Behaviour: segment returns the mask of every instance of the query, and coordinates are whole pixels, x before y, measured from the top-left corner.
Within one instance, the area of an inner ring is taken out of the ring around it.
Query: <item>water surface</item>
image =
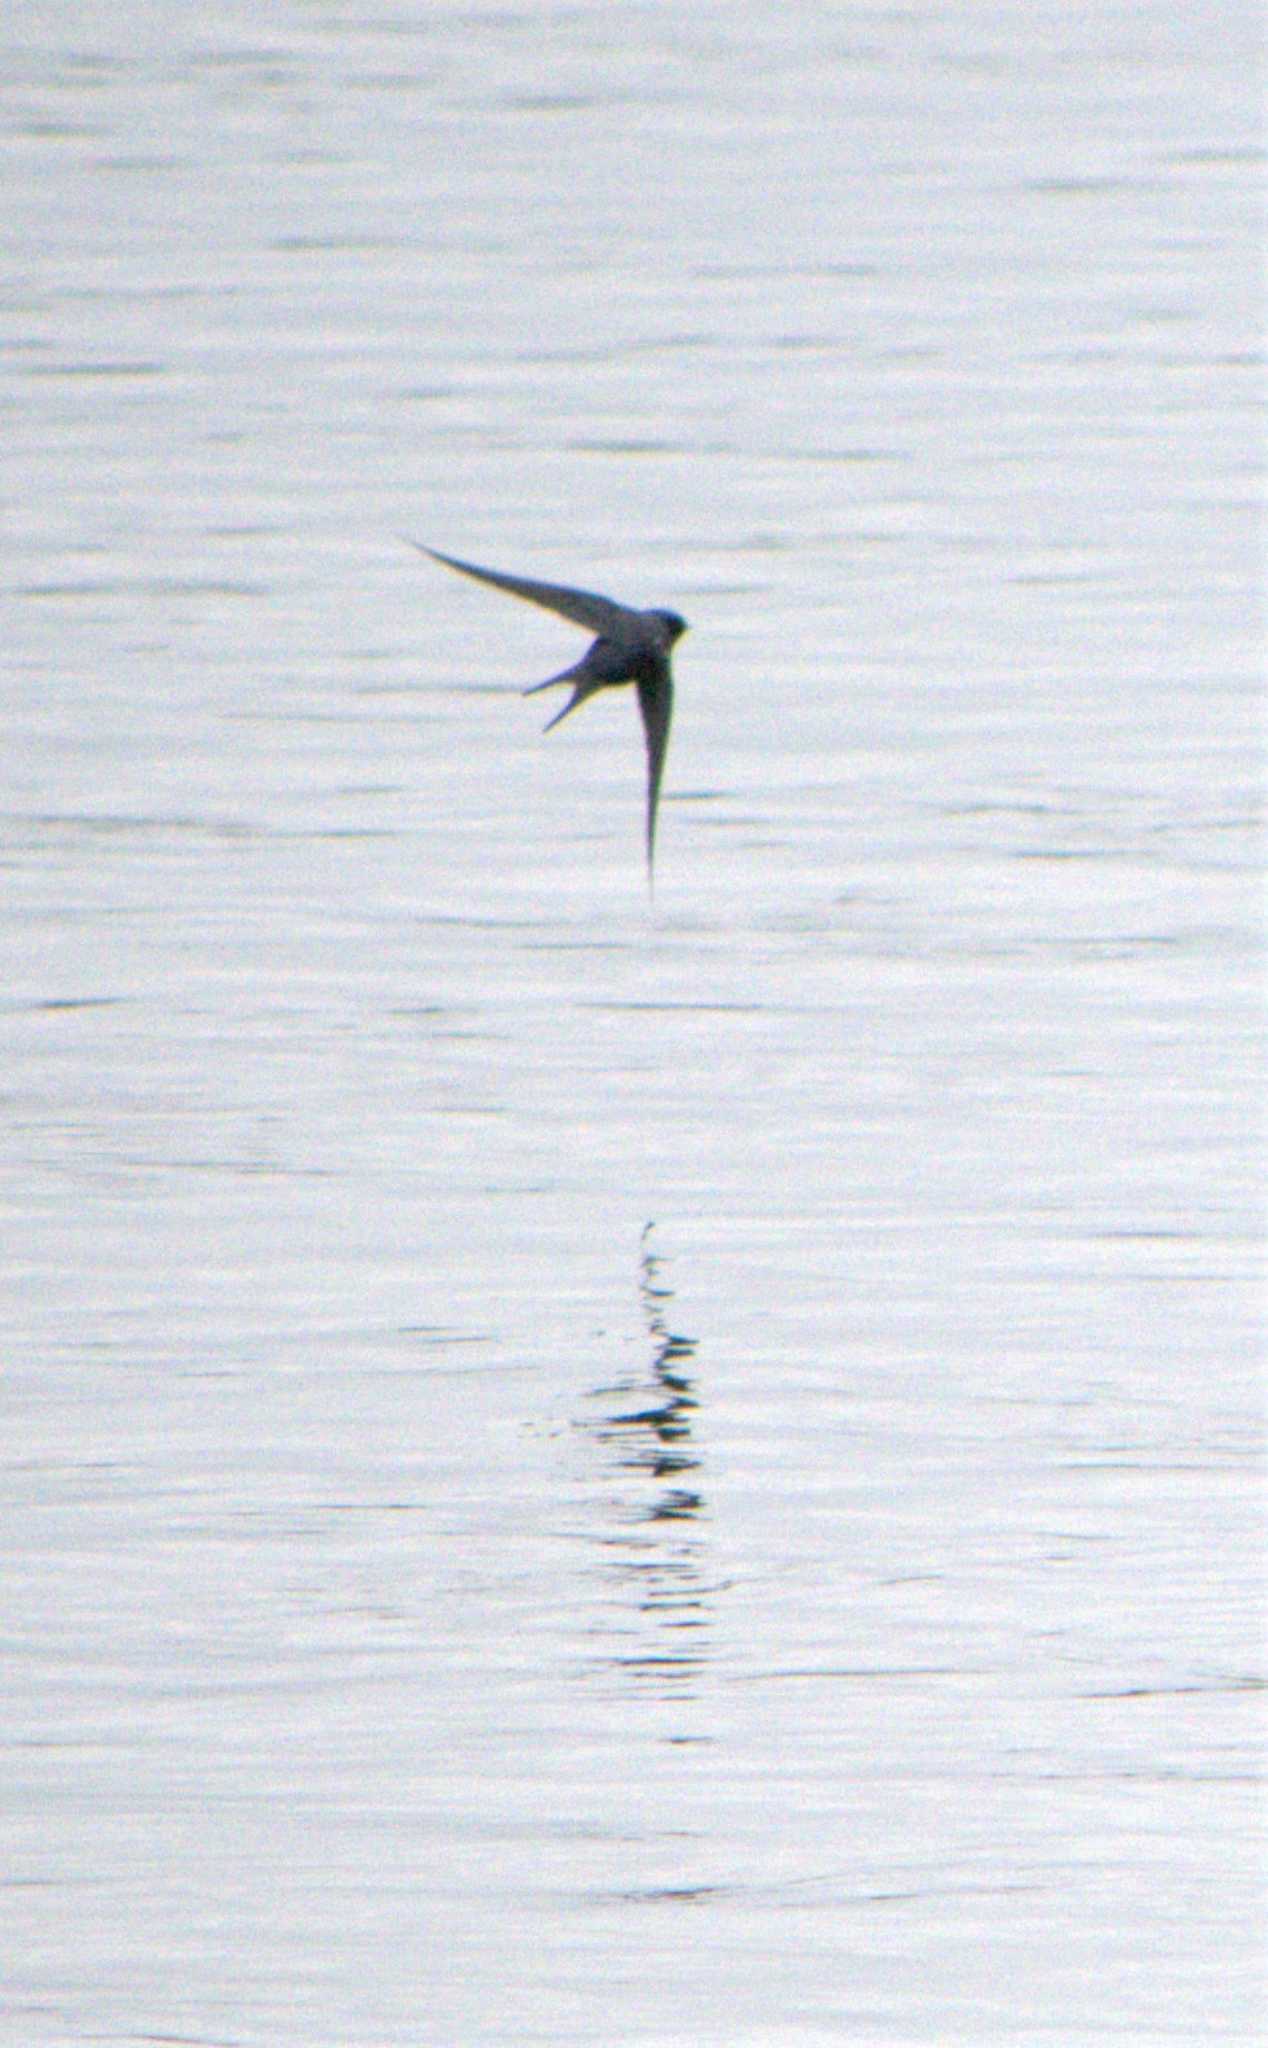
[[[636,5],[13,10],[2,100],[7,740],[0,774],[5,1676],[5,2040],[297,2044],[1254,2041],[1263,2023],[1256,1776],[1261,1682],[1257,792],[1258,51],[1240,8]],[[517,689],[576,658],[572,629],[420,562],[399,536],[686,614],[653,904],[641,866],[642,751],[634,705],[613,695],[545,739]]]

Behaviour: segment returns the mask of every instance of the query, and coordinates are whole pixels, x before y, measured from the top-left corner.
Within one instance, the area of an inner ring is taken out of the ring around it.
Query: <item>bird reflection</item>
[[[635,1643],[610,1661],[636,1676],[679,1690],[706,1661],[710,1590],[702,1575],[703,1520],[708,1510],[697,1478],[702,1461],[697,1441],[699,1401],[690,1371],[698,1342],[669,1327],[673,1291],[662,1276],[664,1262],[653,1246],[654,1225],[646,1225],[639,1247],[639,1289],[650,1345],[647,1368],[593,1394],[603,1414],[588,1425],[597,1441],[613,1453],[613,1471],[620,1480],[616,1525],[600,1537],[622,1584],[633,1591],[639,1618]]]

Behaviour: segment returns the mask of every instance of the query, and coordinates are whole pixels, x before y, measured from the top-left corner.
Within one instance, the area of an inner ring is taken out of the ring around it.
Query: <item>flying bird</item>
[[[553,612],[598,635],[580,662],[522,692],[527,695],[562,684],[572,685],[572,697],[543,729],[548,731],[599,689],[635,684],[645,734],[647,758],[646,843],[649,881],[653,870],[658,800],[674,702],[670,650],[687,629],[687,622],[677,613],[665,610],[640,611],[584,590],[527,579],[483,568],[414,542],[425,554],[456,571]]]

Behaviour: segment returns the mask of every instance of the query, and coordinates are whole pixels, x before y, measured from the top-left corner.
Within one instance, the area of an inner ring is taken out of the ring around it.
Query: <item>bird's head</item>
[[[645,616],[654,623],[666,649],[671,648],[688,629],[688,622],[675,612],[663,610],[653,610]]]

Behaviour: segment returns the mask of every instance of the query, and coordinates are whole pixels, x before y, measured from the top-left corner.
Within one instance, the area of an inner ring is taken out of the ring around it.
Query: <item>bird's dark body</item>
[[[572,684],[573,696],[545,727],[549,731],[590,696],[605,688],[635,685],[646,738],[648,766],[646,837],[649,877],[653,866],[658,798],[672,714],[673,687],[669,653],[688,626],[674,611],[639,611],[602,596],[567,586],[550,584],[486,569],[414,543],[436,560],[468,576],[550,610],[597,635],[581,661],[525,691],[525,695],[562,684]]]

